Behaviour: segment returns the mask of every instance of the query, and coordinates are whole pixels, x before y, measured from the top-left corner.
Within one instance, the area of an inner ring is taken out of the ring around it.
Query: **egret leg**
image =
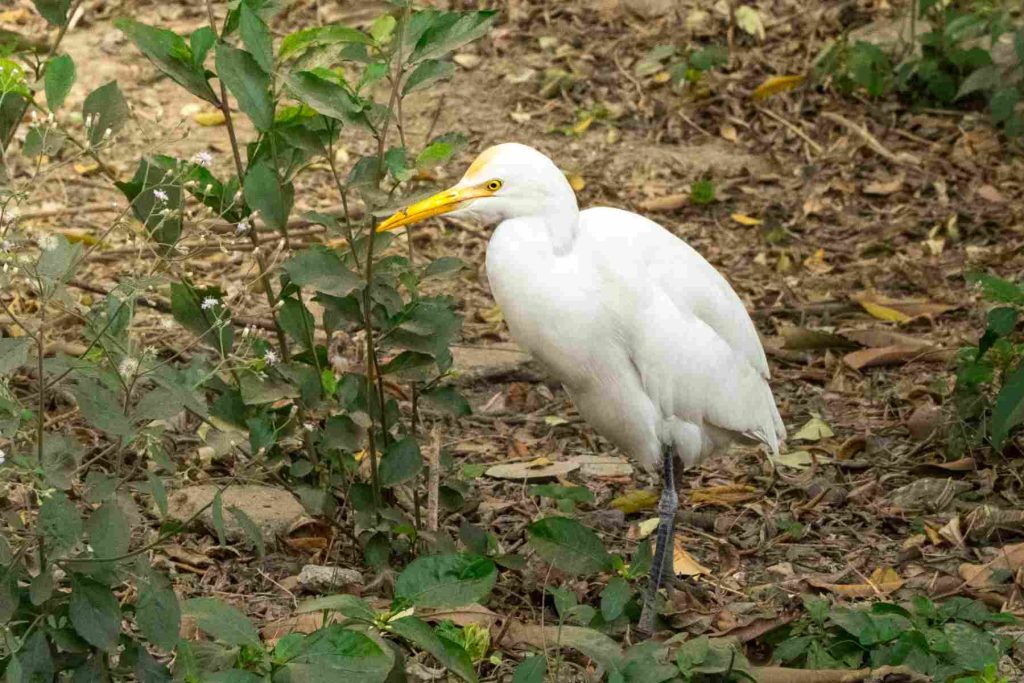
[[[656,547],[652,565],[650,570],[648,587],[644,599],[638,630],[643,634],[652,635],[654,630],[657,611],[656,606],[657,594],[668,572],[673,573],[672,547],[675,516],[678,509],[678,495],[676,490],[674,472],[674,454],[671,448],[666,447],[663,452],[662,491],[658,506],[659,522],[656,539]]]

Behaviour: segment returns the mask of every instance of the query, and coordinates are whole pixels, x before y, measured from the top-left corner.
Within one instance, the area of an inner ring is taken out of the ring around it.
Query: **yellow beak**
[[[380,224],[377,228],[377,232],[389,231],[404,226],[420,222],[428,218],[449,213],[459,208],[464,202],[481,197],[490,196],[491,192],[481,187],[453,187],[411,205],[395,213]]]

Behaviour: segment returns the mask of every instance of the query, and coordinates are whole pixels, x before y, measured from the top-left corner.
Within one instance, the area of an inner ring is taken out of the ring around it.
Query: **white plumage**
[[[734,441],[761,442],[776,454],[786,433],[769,386],[769,369],[757,332],[742,303],[727,281],[696,251],[661,226],[636,214],[613,208],[593,208],[580,211],[569,183],[551,160],[531,147],[508,142],[488,149],[476,159],[458,185],[392,216],[379,229],[390,229],[444,213],[459,214],[497,225],[488,245],[486,265],[491,288],[516,342],[544,363],[565,386],[583,417],[601,434],[650,471],[662,470],[666,477],[660,510],[667,535],[677,506],[672,476],[672,459],[688,467]],[[653,601],[660,582],[665,540],[660,533],[651,588],[645,607],[649,626],[653,626]]]

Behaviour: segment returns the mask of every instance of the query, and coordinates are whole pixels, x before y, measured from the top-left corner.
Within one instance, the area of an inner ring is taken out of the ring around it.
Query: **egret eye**
[[[502,186],[502,181],[495,179],[488,181],[485,185],[486,189],[491,192],[497,192]]]

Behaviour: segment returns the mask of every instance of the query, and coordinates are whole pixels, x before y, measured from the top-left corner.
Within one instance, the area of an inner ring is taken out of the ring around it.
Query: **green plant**
[[[692,182],[690,190],[690,198],[693,203],[697,205],[707,205],[716,201],[716,187],[713,181],[709,179],[703,179]]]
[[[704,74],[714,69],[724,66],[728,61],[728,52],[726,48],[715,45],[693,50],[682,50],[673,44],[662,44],[654,47],[635,64],[634,71],[637,76],[644,77],[655,76],[660,73],[666,73],[668,82],[677,87],[686,84],[693,86],[699,84]]]
[[[908,43],[885,48],[863,41],[851,43],[846,37],[831,45],[816,62],[816,70],[844,92],[862,89],[873,97],[882,97],[894,92],[915,102],[934,103],[944,106],[986,107],[994,124],[1002,127],[1009,137],[1024,135],[1024,115],[1018,106],[1024,96],[1024,19],[1019,8],[1011,8],[1010,4],[977,0],[965,0],[947,3],[934,0],[919,0],[912,7],[911,28]],[[1009,63],[995,63],[993,48],[1002,36],[1012,36],[1013,60]]]
[[[858,668],[865,666],[904,665],[943,682],[968,674],[983,674],[986,668],[994,666],[1010,644],[1009,638],[991,633],[992,625],[1016,623],[1011,614],[991,614],[983,603],[958,596],[937,604],[922,596],[914,598],[907,607],[891,603],[875,603],[867,608],[845,608],[831,605],[825,598],[804,598],[806,618],[781,631],[775,638],[774,657],[784,663],[793,663],[808,668]]]
[[[967,276],[967,280],[979,288],[985,301],[996,305],[987,312],[986,328],[977,344],[961,348],[956,358],[957,374],[952,403],[957,419],[948,435],[949,449],[958,455],[988,443],[1000,451],[1024,421],[1024,337],[1017,331],[1019,315],[1024,308],[1024,287],[992,275],[975,273]]]
[[[206,512],[223,544],[226,518],[235,518],[256,554],[264,552],[259,529],[240,509],[226,509],[221,495],[237,474],[275,477],[298,495],[309,510],[344,527],[359,541],[368,563],[378,567],[413,557],[422,527],[419,423],[424,402],[459,416],[469,405],[446,380],[452,363],[448,345],[462,325],[451,298],[438,293],[438,282],[462,268],[458,259],[419,260],[411,247],[387,249],[395,237],[375,234],[375,213],[407,200],[416,172],[445,163],[465,142],[452,133],[411,145],[402,126],[402,99],[455,72],[446,55],[487,32],[495,13],[418,10],[399,2],[366,32],[342,25],[317,26],[285,36],[275,48],[270,27],[274,3],[234,1],[219,24],[208,3],[209,24],[186,36],[124,17],[116,26],[174,83],[223,114],[231,159],[220,169],[208,152],[185,159],[154,153],[138,160],[131,178],[122,179],[104,158],[133,119],[127,99],[114,81],[86,95],[80,117],[61,109],[76,80],[76,64],[59,47],[80,0],[36,0],[36,8],[57,30],[46,52],[25,43],[0,61],[0,253],[3,309],[20,335],[0,340],[0,435],[11,444],[0,455],[0,478],[25,486],[32,504],[9,535],[0,536],[0,672],[10,681],[49,680],[66,672],[76,680],[169,680],[169,654],[179,680],[266,680],[286,669],[329,678],[357,663],[372,680],[383,680],[393,668],[394,652],[370,635],[332,624],[309,636],[288,636],[268,650],[242,612],[212,598],[179,601],[166,578],[149,563],[149,553]],[[89,160],[128,202],[109,226],[88,237],[28,232],[16,218],[46,178],[75,160]],[[269,339],[242,317],[236,296],[196,281],[187,274],[188,241],[225,222],[250,244],[256,282],[267,303]],[[185,414],[213,450],[237,463],[211,502],[183,524],[169,521],[166,482],[180,474],[171,424]],[[444,555],[414,560],[398,578],[397,597],[411,604],[481,598],[491,587],[496,569],[489,557]],[[300,179],[317,168],[328,168],[342,211],[305,216],[346,246],[294,249],[289,229]],[[112,235],[127,234],[145,254],[113,290],[87,304],[77,299],[75,274]],[[140,342],[135,313],[143,306],[165,307],[194,338],[183,348],[162,354]],[[399,619],[407,633],[373,615],[378,631],[419,644],[467,681],[476,678],[460,647],[441,642],[428,625]],[[362,371],[336,372],[328,362],[327,341],[340,330],[361,340]],[[82,349],[71,355],[49,349],[57,319],[72,320],[80,331]],[[340,169],[336,146],[342,129],[371,143],[373,152]],[[46,420],[54,402],[70,400],[92,440],[83,442],[64,420]],[[159,532],[131,531],[136,494],[162,522]],[[459,508],[468,483],[447,473],[440,490],[441,505]],[[191,615],[214,642],[188,642],[177,637],[182,614]],[[242,140],[233,120],[232,98],[256,130],[251,139]],[[32,115],[17,165],[11,148],[26,111]],[[412,409],[404,414],[386,384],[405,383]],[[395,503],[399,486],[411,490],[416,509],[408,514]],[[280,240],[286,257],[279,268],[269,245]],[[448,577],[446,586],[430,591],[431,577]],[[318,321],[308,309],[312,299],[325,311]]]

